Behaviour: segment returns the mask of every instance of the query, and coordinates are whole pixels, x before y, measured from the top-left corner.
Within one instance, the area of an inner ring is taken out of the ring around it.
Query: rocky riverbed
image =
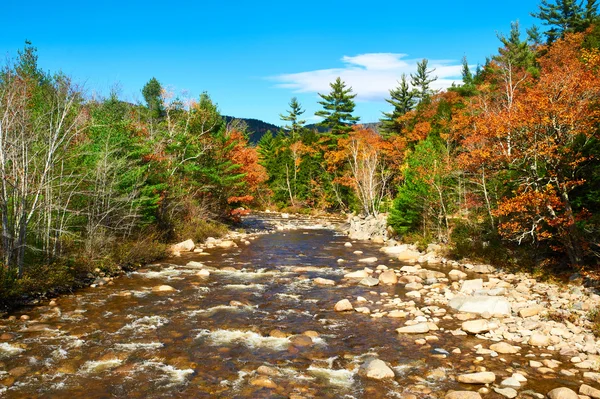
[[[114,397],[330,398],[600,398],[600,344],[594,336],[587,315],[599,305],[599,296],[576,281],[568,286],[542,283],[525,274],[509,274],[485,265],[451,262],[439,256],[435,245],[425,253],[383,238],[372,241],[352,240],[334,229],[333,221],[300,220],[280,215],[266,218],[271,234],[235,233],[223,239],[175,248],[175,257],[116,279],[98,279],[90,288],[25,309],[0,321],[0,397],[94,398]]]

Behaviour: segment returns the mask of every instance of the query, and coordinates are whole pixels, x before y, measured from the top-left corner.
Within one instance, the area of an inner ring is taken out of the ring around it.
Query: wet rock
[[[270,331],[269,336],[276,338],[286,338],[287,336],[288,335],[284,332],[280,330],[276,329]]]
[[[210,276],[210,271],[208,270],[201,270],[197,272],[196,275],[197,276],[205,278]]]
[[[486,332],[490,330],[490,324],[487,320],[479,319],[477,320],[471,320],[463,322],[461,329],[472,334],[479,334],[483,332]]]
[[[445,395],[445,399],[482,399],[481,395],[477,392],[469,391],[450,391]]]
[[[491,315],[497,315],[510,316],[511,312],[511,305],[505,297],[497,296],[485,296],[467,297],[457,296],[450,300],[448,304],[452,308],[460,312],[480,314],[487,313]]]
[[[352,247],[352,243],[348,242],[347,241],[344,245],[344,246],[349,248]]]
[[[495,374],[492,372],[479,372],[477,373],[472,373],[459,375],[456,379],[460,382],[470,384],[484,384],[493,383],[496,378]]]
[[[393,271],[389,270],[382,272],[379,276],[379,280],[381,284],[389,285],[393,285],[398,283],[398,279],[396,275]]]
[[[329,286],[335,286],[336,282],[334,280],[323,278],[318,277],[318,278],[313,279],[313,282],[318,285]]]
[[[19,366],[14,368],[13,368],[8,371],[8,374],[12,376],[13,377],[18,378],[26,374],[29,370],[29,368],[24,366]]]
[[[290,343],[295,346],[298,347],[308,347],[313,345],[313,341],[310,336],[304,335],[296,335],[290,338]]]
[[[365,258],[359,259],[359,262],[362,263],[374,263],[378,261],[378,258],[374,257],[369,257]]]
[[[504,387],[517,388],[521,387],[521,383],[515,378],[514,377],[510,377],[503,380],[500,385]]]
[[[388,317],[393,318],[404,318],[407,316],[406,312],[399,310],[393,310],[387,314]]]
[[[494,388],[494,391],[499,394],[510,399],[516,398],[518,394],[518,393],[515,389],[508,387],[504,388]]]
[[[363,377],[379,380],[390,379],[395,377],[393,370],[383,361],[379,359],[373,358],[374,359],[369,359],[363,363],[359,369],[358,374]]]
[[[424,322],[413,325],[401,327],[396,329],[396,332],[400,334],[413,334],[426,333],[430,331],[430,327],[428,323]]]
[[[219,247],[224,248],[228,248],[237,247],[237,243],[236,245],[235,242],[230,240],[222,240],[218,245]]]
[[[260,365],[256,371],[259,375],[260,374],[268,376],[277,376],[281,374],[276,368],[264,365]]]
[[[271,380],[271,379],[266,376],[260,376],[250,380],[250,385],[265,388],[273,389],[277,388],[277,384]]]
[[[187,240],[179,243],[172,246],[171,247],[171,251],[172,253],[179,252],[187,252],[192,251],[195,247],[195,246],[194,242],[190,239]]]
[[[366,277],[359,282],[360,285],[371,287],[376,286],[379,284],[379,279],[377,278],[370,277]]]
[[[503,354],[514,354],[519,352],[518,348],[510,344],[503,342],[502,342],[490,345],[490,349],[498,353]]]
[[[584,384],[582,384],[579,389],[579,394],[584,395],[591,397],[591,398],[600,399],[600,390],[594,388],[588,385]]]
[[[30,316],[28,315],[21,315],[20,318],[20,320],[25,321],[30,320]]]
[[[354,310],[352,305],[348,299],[344,299],[337,302],[334,307],[334,311],[338,312]]]
[[[344,275],[345,278],[361,278],[359,279],[365,278],[369,276],[369,274],[367,271],[363,270],[358,270],[360,271],[355,271]]]
[[[548,398],[553,399],[579,399],[577,393],[570,389],[565,387],[559,387],[561,388],[556,388],[547,393]]]
[[[153,292],[172,292],[177,290],[171,286],[167,285],[160,285],[158,286],[154,286],[152,289]]]
[[[191,261],[186,264],[187,269],[188,268],[203,268],[205,265],[203,263],[195,261]]]
[[[320,336],[320,334],[316,331],[312,330],[308,330],[303,332],[303,335],[305,335],[312,338],[316,338]]]
[[[7,341],[7,340],[11,340],[15,338],[15,335],[10,333],[3,333],[1,334],[0,335],[0,340]]]

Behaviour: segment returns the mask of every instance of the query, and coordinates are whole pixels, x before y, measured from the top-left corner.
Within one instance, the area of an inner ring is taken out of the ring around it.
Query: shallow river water
[[[379,257],[378,263],[396,267],[401,265],[378,251],[379,245],[355,242],[352,248],[343,247],[347,238],[329,229],[301,229],[254,236],[251,244],[229,249],[209,249],[210,255],[190,254],[145,268],[116,279],[112,285],[86,289],[58,298],[56,308],[45,305],[20,310],[16,315],[26,313],[31,321],[0,321],[0,333],[12,338],[0,340],[0,397],[21,398],[298,398],[393,398],[409,391],[422,398],[442,395],[447,389],[460,387],[457,383],[444,378],[425,378],[428,372],[437,368],[449,374],[470,368],[462,355],[441,354],[459,346],[464,353],[482,341],[439,333],[439,341],[423,346],[415,345],[415,336],[399,336],[394,330],[404,324],[404,319],[374,318],[366,314],[333,312],[333,306],[340,299],[362,296],[371,302],[368,306],[376,309],[381,298],[404,297],[402,285],[364,287],[343,279],[343,273],[364,268],[357,259],[369,256]],[[394,369],[396,378],[383,382],[364,379],[356,373],[368,354],[376,354]],[[271,387],[255,386],[259,366],[266,366],[277,375],[267,377],[274,383]],[[292,336],[308,331],[316,331],[312,345],[294,344]],[[184,266],[191,261],[198,261],[213,269],[209,277],[197,276],[198,269]],[[338,284],[332,287],[317,286],[311,280],[316,276],[335,280]],[[176,289],[171,292],[153,292],[152,287],[165,284]],[[541,376],[539,385],[552,385]]]

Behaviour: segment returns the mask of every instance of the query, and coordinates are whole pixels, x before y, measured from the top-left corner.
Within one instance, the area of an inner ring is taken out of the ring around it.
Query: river
[[[360,295],[371,310],[384,310],[393,299],[406,300],[403,285],[366,287],[342,277],[344,273],[366,267],[357,260],[366,257],[379,257],[377,263],[396,268],[402,265],[378,251],[380,246],[367,242],[354,242],[351,248],[346,247],[347,238],[331,229],[306,227],[251,236],[249,246],[240,241],[237,248],[208,250],[209,255],[190,254],[145,267],[114,280],[114,284],[84,289],[57,299],[56,307],[46,304],[21,310],[14,315],[28,314],[30,320],[0,321],[0,362],[0,396],[15,398],[313,398],[400,398],[409,391],[417,397],[442,397],[447,389],[460,387],[449,375],[487,365],[491,368],[516,367],[509,358],[488,358],[472,367],[473,357],[450,353],[455,347],[471,354],[482,340],[440,332],[425,345],[415,345],[415,336],[399,336],[394,330],[404,324],[405,319],[382,317],[376,313],[334,312],[333,307],[338,300],[348,298],[354,303]],[[395,378],[383,382],[358,376],[359,366],[370,356],[377,356],[393,367]],[[439,320],[446,311],[422,302],[428,317]],[[198,276],[198,266],[186,267],[190,261],[201,262],[211,272],[208,277]],[[316,277],[335,280],[336,286],[321,286],[314,283]],[[155,292],[152,287],[169,284],[175,291]],[[549,385],[543,376],[537,386]]]

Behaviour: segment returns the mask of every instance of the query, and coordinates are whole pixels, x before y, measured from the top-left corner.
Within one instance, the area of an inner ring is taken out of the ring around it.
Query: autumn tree
[[[334,135],[338,135],[347,133],[352,130],[352,127],[360,118],[353,115],[355,104],[353,100],[357,95],[352,93],[352,87],[347,88],[345,83],[339,77],[332,83],[330,83],[331,91],[329,94],[318,94],[323,99],[318,103],[323,106],[323,109],[315,112],[315,115],[325,119],[319,124],[329,128]]]

